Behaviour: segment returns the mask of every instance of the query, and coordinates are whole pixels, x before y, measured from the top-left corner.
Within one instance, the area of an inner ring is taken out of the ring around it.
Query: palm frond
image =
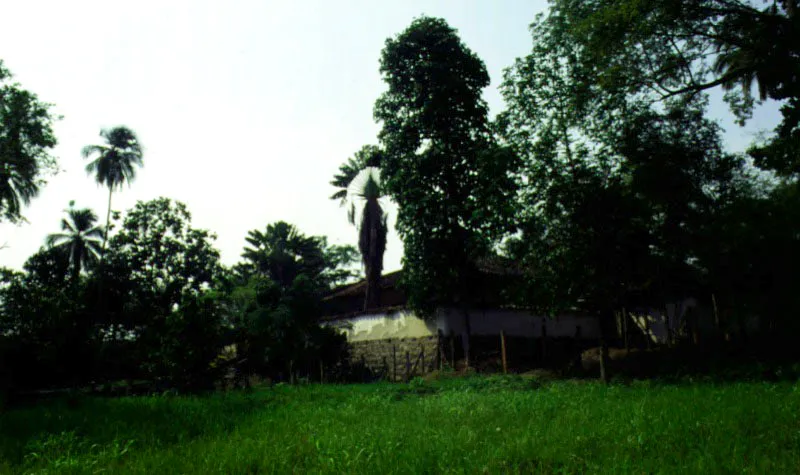
[[[335,194],[330,197],[334,200],[339,200],[342,205],[346,204],[347,191],[355,177],[363,170],[368,167],[379,167],[383,158],[383,152],[379,147],[372,145],[367,145],[363,147],[339,167],[339,171],[334,177],[330,184],[339,189]]]
[[[50,234],[46,237],[45,242],[47,247],[57,247],[62,245],[70,240],[72,236],[71,234],[57,233],[53,233],[55,234]]]
[[[100,145],[87,145],[82,148],[81,154],[84,158],[88,158],[93,155],[103,155],[107,149],[107,147]]]

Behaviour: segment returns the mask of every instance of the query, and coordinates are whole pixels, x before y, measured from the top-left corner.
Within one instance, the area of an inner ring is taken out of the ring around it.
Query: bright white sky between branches
[[[70,199],[79,207],[91,207],[104,219],[107,193],[86,175],[80,151],[85,144],[101,143],[100,128],[126,124],[137,132],[145,148],[144,165],[131,187],[115,193],[113,210],[125,211],[138,201],[164,196],[187,203],[195,226],[216,232],[224,264],[238,262],[247,231],[283,219],[310,235],[326,235],[333,244],[357,244],[357,231],[346,220],[346,210],[327,198],[335,191],[328,184],[340,164],[363,145],[377,142],[378,125],[372,119],[373,102],[384,89],[377,64],[385,39],[402,31],[421,14],[445,18],[486,64],[493,82],[484,95],[493,116],[504,108],[498,91],[503,69],[530,51],[532,41],[527,27],[546,6],[545,0],[408,0],[398,1],[351,0],[283,1],[255,0],[150,0],[131,3],[90,0],[29,0],[9,2],[3,8],[3,25],[0,29],[0,56],[22,86],[55,106],[54,112],[64,117],[55,127],[59,143],[54,152],[63,171],[51,179],[24,213],[29,223],[20,225],[0,224],[0,243],[10,246],[0,252],[0,266],[17,268],[43,244],[46,234],[56,231]],[[734,125],[725,105],[713,99],[711,114],[722,122],[730,150],[743,150],[760,130],[771,129],[779,117],[775,105],[761,107],[745,129]],[[392,226],[385,261],[385,271],[399,269],[403,248]],[[390,223],[394,223],[395,211],[390,205]]]

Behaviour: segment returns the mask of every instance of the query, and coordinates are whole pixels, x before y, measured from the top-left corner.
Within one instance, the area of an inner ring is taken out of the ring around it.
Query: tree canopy
[[[676,0],[641,2],[637,0],[602,0],[582,2],[555,0],[546,16],[540,17],[534,24],[534,35],[549,35],[553,44],[572,49],[572,54],[560,57],[564,62],[574,65],[586,75],[578,85],[580,101],[590,102],[600,100],[608,107],[617,107],[621,96],[643,98],[654,102],[674,99],[688,101],[704,91],[721,86],[733,113],[743,122],[749,118],[755,104],[768,99],[781,102],[783,119],[773,135],[763,143],[754,145],[750,152],[758,165],[771,169],[786,177],[796,177],[800,171],[797,157],[800,117],[800,84],[797,79],[800,68],[800,47],[797,38],[798,17],[796,0],[758,2],[742,0],[704,0],[688,3]]]
[[[511,172],[515,165],[514,156],[494,142],[482,91],[490,82],[484,63],[459,39],[456,31],[441,18],[420,17],[396,37],[387,40],[381,56],[380,71],[388,89],[375,103],[374,115],[382,126],[379,137],[386,152],[381,167],[388,193],[398,205],[397,229],[404,244],[404,280],[411,304],[422,311],[435,302],[465,300],[470,296],[467,283],[475,258],[488,250],[496,238],[507,229],[509,204],[514,188]]]
[[[0,59],[0,217],[14,223],[22,218],[22,209],[37,195],[47,176],[57,171],[56,158],[49,154],[57,141],[52,129],[55,118],[50,111],[50,105],[40,101],[36,95],[22,88],[18,83],[12,82],[12,75]]]

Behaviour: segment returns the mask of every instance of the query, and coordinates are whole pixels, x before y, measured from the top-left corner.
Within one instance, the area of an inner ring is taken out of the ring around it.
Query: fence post
[[[506,345],[506,341],[505,337],[504,330],[500,330],[501,348],[501,352],[503,371],[504,374],[507,374],[507,362]]]
[[[411,369],[410,352],[406,350],[406,376],[405,378],[407,383],[410,379],[411,375]]]
[[[426,374],[425,357],[424,351],[424,347],[425,346],[421,345],[421,374]]]
[[[627,312],[625,308],[622,309],[623,327],[624,345],[626,352],[626,355],[629,350],[629,346],[628,327],[628,317]]]
[[[452,333],[451,334],[449,339],[450,341],[450,352],[451,354],[450,363],[455,370],[456,363],[455,365],[455,350],[454,337]]]
[[[545,363],[547,359],[547,330],[546,323],[543,319],[542,332],[541,342],[542,350],[542,359],[543,363]]]
[[[436,360],[437,358],[436,365],[438,370],[441,371],[443,364],[444,357],[443,353],[444,349],[442,343],[442,338],[443,336],[440,331],[437,331],[437,347]]]
[[[392,347],[392,382],[396,381],[396,376],[397,376],[396,372],[397,368],[396,361],[396,346],[393,342]]]

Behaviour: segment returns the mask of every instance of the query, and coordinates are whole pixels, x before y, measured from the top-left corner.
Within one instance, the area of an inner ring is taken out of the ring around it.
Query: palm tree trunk
[[[380,283],[381,275],[379,268],[377,245],[377,236],[378,232],[375,226],[379,221],[373,220],[370,232],[369,254],[367,258],[367,266],[366,273],[367,283],[365,299],[365,310],[379,307],[380,303]]]
[[[101,251],[99,270],[98,291],[98,309],[100,314],[101,320],[107,320],[108,315],[105,295],[104,294],[104,283],[105,277],[104,272],[105,258],[105,254],[110,224],[111,204],[113,187],[109,187],[109,193],[106,224]],[[112,382],[111,378],[117,376],[117,373],[118,363],[115,359],[114,369],[114,373],[109,380],[106,381],[106,390],[110,391]],[[117,342],[117,331],[115,322],[110,321],[113,344]]]
[[[81,266],[81,262],[83,258],[83,254],[84,250],[80,250],[72,249],[73,256],[71,256],[73,260],[72,265],[72,270],[71,281],[73,285],[78,283],[80,275]]]
[[[110,224],[111,205],[112,199],[113,187],[109,187],[109,195],[108,200],[107,215],[106,226],[104,232],[104,236],[101,251],[101,265],[105,258],[105,253],[108,236]]]

